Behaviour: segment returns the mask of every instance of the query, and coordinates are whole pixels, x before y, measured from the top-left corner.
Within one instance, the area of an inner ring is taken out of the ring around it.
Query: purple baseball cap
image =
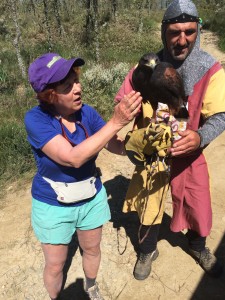
[[[48,85],[54,83],[58,82],[64,79],[67,75],[73,66],[77,66],[78,67],[84,65],[85,61],[81,58],[73,58],[68,60],[63,58],[57,53],[47,53],[37,58],[34,62],[29,65],[28,73],[29,81],[35,92],[39,93],[45,90]]]

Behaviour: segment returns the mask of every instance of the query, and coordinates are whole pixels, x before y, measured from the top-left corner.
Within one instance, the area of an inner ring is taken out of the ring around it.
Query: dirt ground
[[[160,254],[158,258],[153,264],[152,272],[149,278],[143,281],[138,281],[133,278],[133,267],[136,260],[136,247],[135,216],[122,215],[121,210],[122,202],[131,176],[134,168],[127,158],[113,155],[104,150],[99,155],[98,162],[103,174],[102,178],[107,190],[113,219],[104,226],[102,245],[102,260],[98,278],[99,285],[106,300],[160,300],[185,300],[190,299],[195,300],[220,300],[225,299],[225,275],[218,279],[213,279],[207,276],[199,266],[187,253],[187,243],[184,233],[175,234],[169,231],[169,226],[171,215],[171,200],[168,195],[165,214],[158,244]],[[20,190],[15,192],[12,187],[8,187],[5,205],[0,210],[0,300],[49,300],[42,281],[43,257],[40,246],[33,234],[30,224],[30,183],[22,186]],[[212,190],[213,226],[211,233],[207,240],[207,244],[225,265],[225,237],[224,233],[225,225],[225,133],[212,142],[205,152],[210,169]],[[83,273],[81,265],[81,257],[75,236],[71,245],[65,273],[67,277],[62,299],[67,300],[87,300],[83,290]],[[204,31],[202,35],[202,45],[204,49],[213,55],[221,62],[225,64],[225,55],[215,48],[216,39],[210,32]],[[129,126],[121,132],[122,136],[128,131]]]

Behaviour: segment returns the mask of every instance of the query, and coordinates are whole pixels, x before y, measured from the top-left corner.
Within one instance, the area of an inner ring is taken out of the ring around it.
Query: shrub
[[[8,179],[13,177],[15,180],[17,176],[21,176],[24,173],[31,170],[34,166],[34,161],[32,152],[30,146],[26,140],[26,134],[25,129],[23,124],[13,121],[15,122],[1,123],[0,126],[0,138],[1,142],[0,153],[0,180],[4,174],[4,179]]]
[[[104,68],[104,66],[100,64],[93,65],[92,67],[84,72],[82,78],[83,96],[84,102],[88,103],[94,107],[103,117],[104,119],[108,120],[112,113],[114,105],[114,97],[125,77],[130,68],[129,64],[125,63],[119,63],[114,66],[109,68]]]

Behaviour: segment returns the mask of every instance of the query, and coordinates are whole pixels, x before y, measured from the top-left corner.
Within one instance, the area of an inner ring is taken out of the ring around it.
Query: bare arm
[[[112,117],[103,128],[93,135],[76,146],[72,147],[61,135],[57,135],[47,143],[46,143],[42,149],[43,152],[53,160],[62,165],[67,166],[72,166],[77,168],[81,166],[95,155],[113,138],[115,138],[115,136],[119,130],[130,122],[136,116],[140,109],[142,99],[140,93],[136,93],[133,91],[123,98],[120,103],[115,106],[114,113]]]

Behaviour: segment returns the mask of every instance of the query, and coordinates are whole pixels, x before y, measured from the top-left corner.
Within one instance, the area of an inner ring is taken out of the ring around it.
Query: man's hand
[[[199,134],[197,132],[188,129],[188,130],[178,132],[181,137],[181,139],[180,139],[173,144],[169,151],[170,152],[172,156],[177,156],[191,153],[192,152],[199,148],[201,141]]]

